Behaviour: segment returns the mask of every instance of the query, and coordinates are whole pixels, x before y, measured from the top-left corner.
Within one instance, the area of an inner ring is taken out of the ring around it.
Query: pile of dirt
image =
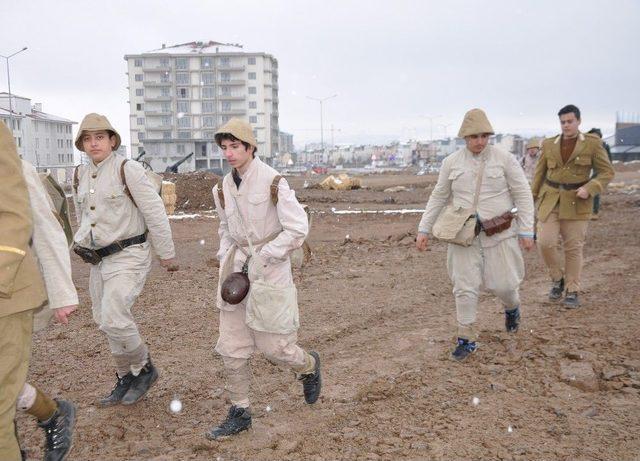
[[[176,186],[176,193],[177,197],[176,204],[176,211],[190,212],[197,211],[209,210],[214,208],[214,202],[212,192],[213,187],[220,177],[210,172],[197,171],[195,172],[173,174],[175,173],[165,173],[163,176],[165,181],[172,181]]]

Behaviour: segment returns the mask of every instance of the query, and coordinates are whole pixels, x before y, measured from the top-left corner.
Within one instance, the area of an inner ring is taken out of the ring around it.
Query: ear
[[[114,135],[110,135],[110,142],[112,150],[114,147],[115,149],[116,141],[116,136]]]

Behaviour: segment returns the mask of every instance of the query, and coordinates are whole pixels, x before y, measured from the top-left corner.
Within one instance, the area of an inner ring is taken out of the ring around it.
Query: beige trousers
[[[31,349],[31,341],[33,325],[33,310],[31,310],[0,317],[0,461],[18,461],[22,460],[16,436],[14,419],[16,408],[16,402],[26,380]]]
[[[130,273],[117,272],[107,275],[103,274],[98,266],[92,266],[90,274],[90,290],[93,318],[100,330],[106,334],[119,376],[123,376],[130,372],[137,376],[148,359],[148,349],[141,336],[132,314],[132,307],[144,286],[148,271]]]
[[[474,341],[478,338],[474,326],[476,319],[478,299],[482,286],[500,299],[506,309],[512,309],[519,306],[520,302],[519,293],[519,286],[524,277],[524,262],[517,238],[508,238],[491,247],[482,248],[477,237],[472,246],[466,247],[452,244],[448,244],[447,261],[447,269],[453,285],[453,292],[456,304],[458,331],[458,337]]]
[[[583,259],[583,249],[589,220],[572,220],[558,219],[558,211],[552,211],[545,222],[538,222],[537,241],[541,256],[548,268],[552,280],[557,281],[564,277],[566,290],[572,292],[580,290],[580,282]],[[560,236],[562,240],[561,246]]]
[[[249,391],[251,374],[248,361],[252,354],[257,350],[263,353],[268,360],[278,365],[287,367],[298,373],[305,373],[313,370],[314,362],[312,357],[296,344],[297,338],[297,333],[283,334],[268,333],[250,329],[245,322],[246,313],[245,304],[241,302],[233,311],[220,310],[219,336],[215,349],[222,357],[225,366],[226,382],[226,389],[232,404],[241,407],[249,407]]]

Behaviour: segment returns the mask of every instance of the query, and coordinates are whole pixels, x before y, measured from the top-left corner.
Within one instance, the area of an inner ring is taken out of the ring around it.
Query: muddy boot
[[[549,293],[549,300],[556,301],[554,300],[558,300],[562,297],[564,290],[564,278],[563,278],[558,281],[553,281],[551,289]]]
[[[74,405],[70,401],[62,400],[56,400],[59,405],[52,417],[48,420],[43,422],[39,422],[38,426],[44,429],[46,438],[45,443],[45,452],[44,461],[61,461],[65,459],[72,446],[72,440],[76,410]]]
[[[568,308],[576,308],[580,307],[580,304],[577,292],[567,292],[567,293],[563,301],[563,305]]]
[[[251,426],[251,413],[249,408],[242,408],[232,405],[229,410],[227,417],[222,423],[205,434],[206,438],[210,440],[216,440],[223,439],[249,429]]]
[[[125,395],[129,389],[135,377],[134,377],[132,373],[128,373],[121,378],[116,374],[117,380],[115,385],[113,389],[109,395],[103,398],[98,401],[98,405],[102,407],[112,406],[120,403]]]
[[[321,377],[320,358],[318,352],[313,351],[308,354],[315,358],[315,367],[313,373],[301,374],[298,379],[302,381],[304,397],[307,404],[312,404],[316,402],[320,395],[321,391],[322,381]]]
[[[475,352],[477,345],[475,341],[470,341],[466,339],[462,338],[457,338],[457,345],[455,349],[451,355],[452,359],[461,362],[468,358],[468,356]]]
[[[510,310],[505,310],[505,325],[506,331],[510,333],[514,333],[518,331],[521,316],[519,306],[515,308]]]
[[[152,363],[150,357],[147,362],[143,367],[138,376],[135,376],[128,390],[122,399],[122,405],[131,405],[137,402],[148,392],[151,387],[157,380],[159,376],[157,370]]]

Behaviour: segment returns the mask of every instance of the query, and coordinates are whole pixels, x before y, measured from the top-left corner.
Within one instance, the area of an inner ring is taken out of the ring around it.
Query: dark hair
[[[252,145],[235,137],[232,133],[216,133],[214,137],[216,144],[220,147],[223,140],[228,140],[234,142],[238,141],[242,143],[246,150],[250,150],[249,149]],[[254,158],[257,151],[257,147],[253,146],[254,147],[253,154]]]
[[[603,137],[601,130],[598,128],[593,128],[589,130],[588,133],[592,134],[596,134],[597,135],[601,138]]]
[[[576,106],[571,104],[563,107],[558,113],[559,117],[566,114],[573,113],[574,113],[577,119],[580,120],[581,118],[580,109]]]

